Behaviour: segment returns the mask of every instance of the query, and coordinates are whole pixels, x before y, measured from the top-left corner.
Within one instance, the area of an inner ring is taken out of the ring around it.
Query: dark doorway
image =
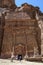
[[[18,56],[18,60],[22,60],[22,55],[19,54]]]

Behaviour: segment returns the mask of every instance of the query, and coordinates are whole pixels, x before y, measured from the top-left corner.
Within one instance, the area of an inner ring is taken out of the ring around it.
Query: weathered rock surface
[[[2,22],[3,24],[2,24],[2,26],[4,28],[0,29],[1,30],[3,31],[3,33],[0,33],[0,36],[2,36],[2,37],[0,37],[0,40],[2,40],[3,42],[0,42],[0,48],[1,50],[0,51],[1,56],[4,56],[4,57],[7,56],[8,57],[8,56],[11,56],[11,52],[13,51],[15,55],[22,54],[24,56],[26,54],[26,49],[29,56],[33,56],[34,55],[34,47],[37,49],[36,51],[36,53],[39,53],[40,54],[41,51],[41,30],[40,27],[38,26],[38,22],[36,18],[36,12],[38,12],[38,15],[40,14],[40,12],[38,8],[32,6],[32,5],[29,5],[26,3],[22,5],[21,7],[16,7],[16,9],[11,11],[11,9],[9,9],[9,12],[7,11],[7,8],[6,8],[6,12],[4,13],[4,16],[5,18],[2,19],[3,21],[0,20],[0,22]],[[6,1],[4,0],[6,5],[7,4],[8,5],[7,2],[9,2],[9,6],[8,7],[10,6],[10,3],[12,5],[13,4],[13,0],[11,0],[12,2],[10,2],[10,0],[9,1],[7,0]],[[3,24],[6,24],[3,26]],[[0,25],[0,28],[1,28],[1,25]],[[6,2],[6,1],[8,1]],[[4,23],[3,22],[4,21]],[[5,34],[3,35],[3,34]],[[3,37],[3,39],[2,38]],[[37,51],[38,50],[38,52]],[[4,4],[4,3],[3,3]],[[15,6],[14,6],[15,7]],[[12,7],[13,8],[13,7]],[[37,55],[37,54],[36,54]]]

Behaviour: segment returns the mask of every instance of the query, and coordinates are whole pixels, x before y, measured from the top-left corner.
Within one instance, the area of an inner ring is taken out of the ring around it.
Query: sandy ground
[[[43,65],[43,63],[33,62],[22,60],[21,62],[16,60],[15,59],[12,63],[11,60],[7,60],[3,59],[5,60],[1,59],[0,60],[0,65]]]

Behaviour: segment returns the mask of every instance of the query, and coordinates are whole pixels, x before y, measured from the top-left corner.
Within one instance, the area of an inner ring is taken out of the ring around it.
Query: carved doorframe
[[[25,45],[20,43],[16,45],[15,46],[15,55],[19,55],[19,54],[24,56],[25,52]]]

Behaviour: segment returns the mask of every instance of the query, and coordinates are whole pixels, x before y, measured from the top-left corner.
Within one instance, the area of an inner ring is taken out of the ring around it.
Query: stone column
[[[2,45],[1,42],[2,38],[1,40],[2,34],[1,30],[2,32],[1,26],[1,21],[2,15],[0,11],[0,56],[1,54],[1,49]]]
[[[28,54],[27,43],[27,38],[26,31],[24,29],[24,33],[26,37],[26,44],[25,49],[26,47],[26,52],[24,58],[24,59],[28,59]]]
[[[34,56],[32,57],[36,57],[39,56],[38,49],[37,47],[34,47]]]
[[[41,56],[43,56],[43,21],[41,21]]]

